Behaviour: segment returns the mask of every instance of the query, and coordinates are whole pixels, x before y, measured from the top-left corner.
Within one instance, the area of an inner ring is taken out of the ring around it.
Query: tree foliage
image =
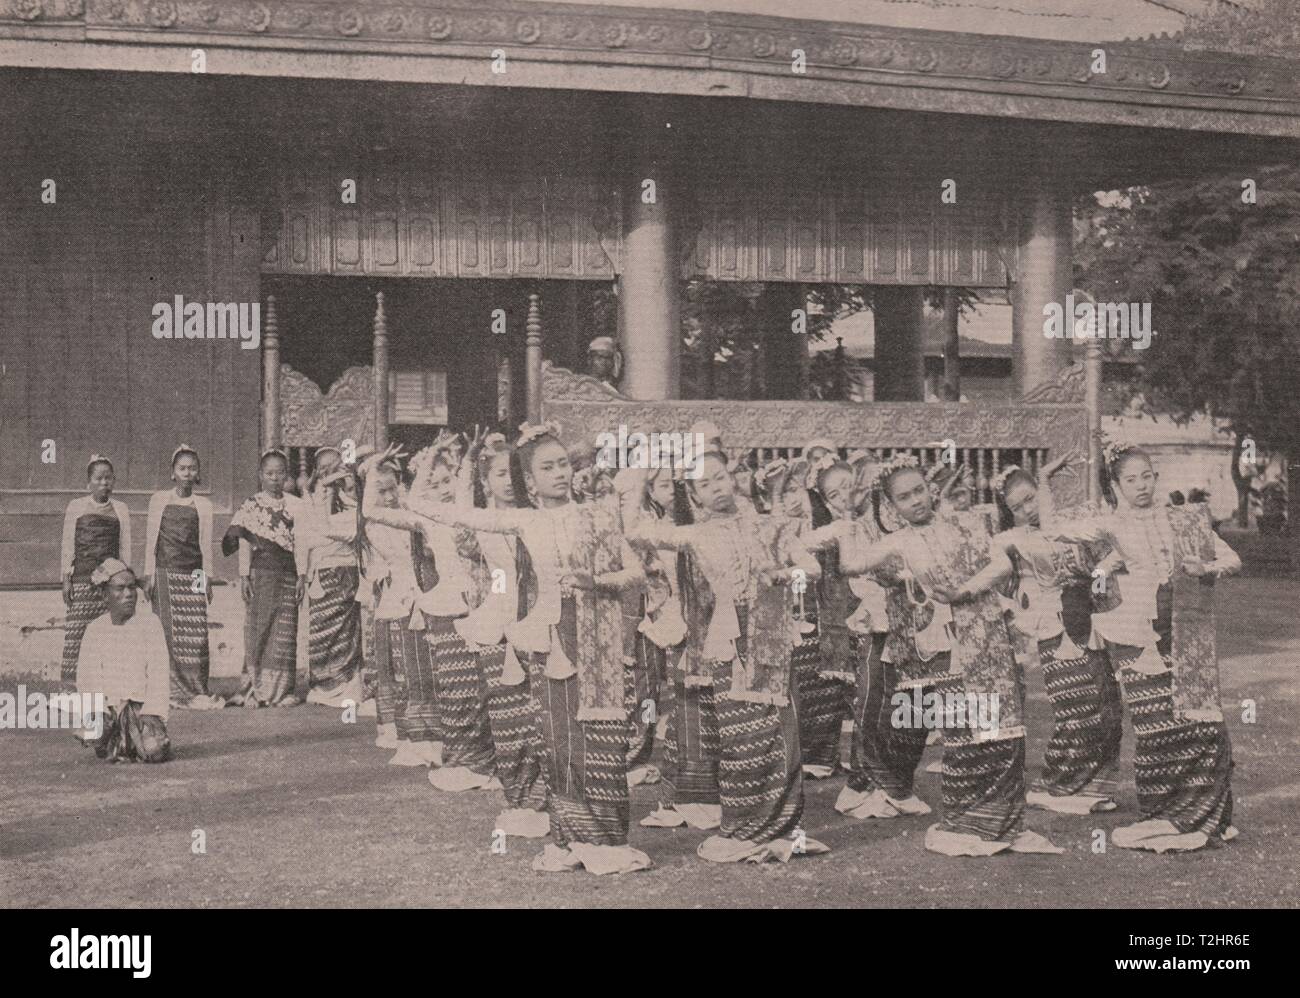
[[[1260,446],[1300,455],[1300,169],[1290,165],[1259,168],[1248,177],[1220,175],[1192,181],[1180,180],[1084,200],[1079,210],[1075,259],[1077,284],[1104,302],[1151,302],[1155,335],[1150,348],[1142,354],[1135,386],[1144,392],[1151,406],[1184,419],[1201,410],[1226,419],[1236,434],[1252,436]],[[1256,204],[1245,203],[1243,181],[1254,180]],[[1126,342],[1109,341],[1108,349],[1132,349]]]

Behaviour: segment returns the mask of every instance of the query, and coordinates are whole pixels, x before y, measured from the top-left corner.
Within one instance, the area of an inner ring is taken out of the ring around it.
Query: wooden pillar
[[[377,448],[384,449],[388,444],[389,379],[389,348],[383,292],[377,292],[376,297],[376,310],[373,322],[373,369],[375,400],[375,433],[374,443]]]
[[[874,288],[873,308],[875,325],[875,347],[874,400],[879,401],[925,401],[925,378],[923,332],[923,297],[921,288],[910,286],[890,286]]]
[[[513,392],[513,376],[510,358],[504,336],[499,336],[497,342],[496,386],[497,390],[497,423],[507,428],[507,432],[513,432],[516,426],[514,415]]]
[[[542,327],[540,315],[540,295],[533,293],[528,296],[528,308],[526,324],[525,349],[527,418],[530,423],[537,423],[541,421],[542,399]]]
[[[943,314],[945,338],[943,361],[943,387],[942,398],[946,401],[960,402],[961,397],[960,374],[960,341],[958,300],[956,288],[944,288],[944,310]]]
[[[642,99],[630,107],[631,126],[626,139],[627,155],[622,182],[623,198],[622,270],[619,276],[619,338],[624,361],[620,391],[630,398],[652,400],[680,397],[680,300],[682,284],[675,231],[676,195],[670,152],[671,118],[664,101]]]
[[[1101,341],[1095,337],[1086,342],[1085,365],[1085,401],[1087,412],[1087,439],[1086,494],[1088,501],[1101,501],[1100,481],[1104,471],[1102,464],[1102,450],[1100,436],[1100,404],[1103,356]]]
[[[1050,172],[1029,179],[1022,201],[1024,207],[1018,222],[1018,246],[1015,278],[1012,291],[1013,388],[1019,396],[1054,379],[1070,362],[1071,339],[1049,338],[1044,333],[1045,308],[1053,302],[1064,310],[1067,294],[1072,286],[1072,222],[1070,188],[1066,180]],[[1065,316],[1066,326],[1073,326],[1073,316]]]
[[[280,368],[280,341],[274,295],[268,295],[266,301],[266,316],[264,326],[262,349],[263,379],[262,406],[262,445],[263,449],[278,448],[281,443]]]

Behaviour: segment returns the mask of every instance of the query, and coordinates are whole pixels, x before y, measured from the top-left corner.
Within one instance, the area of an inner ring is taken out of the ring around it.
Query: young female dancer
[[[171,472],[174,487],[153,493],[149,507],[146,532],[144,590],[163,626],[171,661],[171,698],[173,705],[194,709],[222,708],[224,701],[209,694],[208,683],[210,665],[207,617],[213,594],[210,555],[212,540],[212,507],[208,499],[193,492],[200,479],[200,461],[197,452],[183,444],[172,453]]]
[[[1230,741],[1220,704],[1213,610],[1213,580],[1240,569],[1240,558],[1213,531],[1205,505],[1163,506],[1155,504],[1157,476],[1150,458],[1142,448],[1116,443],[1106,449],[1106,472],[1116,506],[1110,515],[1064,522],[1054,514],[1049,489],[1039,487],[1043,533],[1061,540],[1109,541],[1123,567],[1118,576],[1118,607],[1092,615],[1094,634],[1101,640],[1122,685],[1135,730],[1135,776],[1141,820],[1112,833],[1116,846],[1164,851],[1197,849],[1233,839],[1231,775],[1233,764]]]
[[[619,532],[617,511],[605,503],[576,503],[571,500],[572,464],[554,426],[524,426],[513,456],[514,489],[521,508],[467,509],[444,503],[419,503],[413,510],[443,525],[518,536],[526,547],[538,585],[537,598],[527,615],[508,628],[507,636],[528,668],[532,690],[538,706],[551,836],[555,839],[534,862],[534,869],[547,872],[584,867],[593,873],[626,872],[649,868],[650,858],[626,845],[630,810],[626,772],[627,732],[619,591],[644,581],[640,563]]]
[[[892,722],[903,725],[923,723],[931,712],[944,727],[942,821],[927,830],[926,849],[950,855],[988,856],[1002,851],[1061,852],[1040,835],[1022,828],[1025,803],[1023,694],[999,598],[975,577],[995,562],[994,577],[1009,575],[1011,566],[1003,553],[992,549],[982,515],[955,513],[936,515],[929,486],[912,456],[900,455],[882,467],[880,487],[904,525],[866,550],[858,561],[841,554],[844,570],[852,572],[894,572],[915,606],[922,607],[931,598],[950,607],[952,631],[948,650],[902,664],[902,683],[925,690],[939,698],[927,704],[924,696],[914,695],[912,704],[898,706]],[[920,699],[923,717],[917,718],[916,700]],[[914,617],[910,625],[915,638],[917,621]]]
[[[1104,653],[1079,646],[1066,629],[1066,604],[1076,602],[1075,614],[1088,623],[1091,613],[1090,583],[1096,563],[1085,546],[1053,540],[1042,533],[1038,508],[1039,486],[1028,472],[1014,465],[1004,469],[992,484],[1001,512],[1001,531],[991,542],[1006,553],[1013,565],[1016,582],[1012,610],[1019,630],[1033,643],[1053,712],[1054,732],[1045,750],[1043,775],[1026,797],[1030,805],[1064,813],[1080,814],[1114,809],[1122,728],[1122,710],[1117,686]],[[1042,468],[1043,481],[1067,460],[1063,457]],[[1077,638],[1087,644],[1087,627]]]
[[[67,609],[61,678],[64,683],[74,683],[82,637],[89,623],[107,611],[101,587],[91,583],[91,574],[109,557],[129,562],[132,556],[129,511],[123,502],[111,498],[115,482],[114,468],[110,460],[98,454],[92,454],[86,468],[89,494],[69,502],[63,523],[61,556],[63,601]]]
[[[631,544],[643,557],[647,578],[645,613],[638,627],[639,650],[662,663],[661,703],[667,705],[667,722],[664,734],[664,777],[667,793],[656,810],[641,821],[643,827],[673,828],[685,825],[706,831],[719,827],[722,817],[718,785],[719,737],[713,678],[702,653],[707,623],[699,599],[687,599],[691,578],[699,578],[699,566],[691,553],[634,539]],[[654,521],[684,525],[703,520],[708,513],[692,504],[685,488],[678,490],[668,469],[645,475],[632,471],[621,472],[617,481],[627,520],[629,504],[638,507],[637,513]]]
[[[646,517],[635,503],[625,504],[624,519],[630,537],[656,547],[685,549],[694,554],[696,567],[683,595],[687,605],[698,601],[708,621],[704,633],[690,633],[688,642],[703,640],[700,656],[712,676],[719,737],[718,781],[722,815],[720,832],[702,842],[697,853],[707,861],[730,862],[826,851],[826,847],[795,833],[802,815],[803,797],[798,723],[793,703],[791,651],[798,638],[793,629],[787,584],[815,581],[821,569],[798,542],[793,524],[784,518],[759,515],[739,504],[724,454],[709,452],[700,459],[700,474],[689,486],[697,503],[709,511],[704,523],[681,527]]]
[[[309,692],[306,701],[331,707],[356,706],[362,701],[361,669],[362,655],[361,607],[357,600],[360,577],[355,542],[357,514],[355,479],[342,465],[341,451],[331,447],[316,451],[316,466],[307,487],[307,523],[299,535],[307,545],[307,568],[309,607]]]
[[[493,826],[509,835],[542,838],[549,832],[549,819],[545,811],[545,785],[541,777],[540,740],[535,720],[539,710],[529,689],[528,676],[505,637],[507,630],[528,613],[530,597],[536,599],[536,586],[526,552],[516,536],[480,531],[475,535],[486,580],[481,605],[456,623],[457,631],[476,654],[485,685],[485,701],[497,774],[507,805]],[[514,509],[516,505],[511,470],[512,449],[499,433],[480,439],[477,435],[469,450],[467,463],[473,469],[472,504],[482,509]]]
[[[437,583],[414,599],[409,629],[421,632],[429,647],[431,674],[424,676],[423,659],[417,660],[418,688],[429,710],[435,711],[443,748],[439,765],[429,773],[429,782],[437,788],[453,792],[481,789],[500,789],[494,777],[495,763],[486,704],[486,687],[476,651],[467,644],[456,624],[478,601],[478,587],[474,581],[472,561],[478,550],[469,551],[464,534],[416,513],[437,506],[455,507],[458,460],[448,437],[441,436],[434,444],[417,454],[411,463],[415,475],[403,510],[374,505],[362,514],[373,523],[417,533],[432,557]],[[407,711],[416,703],[417,686],[408,670]]]
[[[407,766],[440,765],[442,747],[432,689],[431,649],[420,633],[409,628],[415,602],[420,593],[409,531],[374,521],[363,514],[358,524],[358,546],[367,581],[372,588],[374,607],[374,652],[376,664],[376,706],[379,729],[376,747],[397,749],[389,764]],[[363,510],[399,510],[402,492],[396,454],[376,455],[358,468]]]
[[[809,550],[820,554],[824,568],[836,577],[836,586],[848,590],[826,601],[843,614],[849,637],[848,662],[856,667],[856,695],[851,709],[854,722],[849,779],[834,805],[839,812],[858,819],[930,814],[930,808],[913,793],[914,774],[925,744],[926,731],[921,727],[895,727],[892,697],[899,683],[899,668],[885,650],[890,625],[886,589],[867,575],[848,573],[843,566],[865,558],[865,550],[884,536],[871,516],[853,517],[855,475],[850,465],[833,462],[819,469],[817,485],[834,520],[804,537]],[[906,658],[899,654],[898,661],[911,661],[915,655],[914,637],[909,630],[907,641],[898,643],[907,649]],[[896,613],[900,629],[909,618],[906,603]]]

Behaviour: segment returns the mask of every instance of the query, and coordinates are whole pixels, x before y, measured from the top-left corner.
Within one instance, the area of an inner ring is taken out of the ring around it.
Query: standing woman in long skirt
[[[689,483],[696,502],[710,512],[705,522],[683,527],[645,517],[635,503],[625,503],[624,518],[629,536],[641,543],[692,551],[702,577],[693,580],[685,601],[699,600],[706,621],[701,655],[712,675],[719,736],[720,831],[699,845],[700,858],[715,862],[756,861],[826,851],[826,847],[797,833],[804,808],[799,729],[793,698],[792,651],[797,641],[786,586],[816,579],[820,566],[798,541],[792,522],[779,516],[764,516],[740,506],[724,454],[709,451],[700,458],[699,476]]]
[[[197,452],[183,444],[172,453],[171,468],[173,487],[152,494],[148,512],[145,553],[144,587],[166,635],[171,665],[171,697],[173,706],[194,709],[214,709],[225,705],[221,698],[211,696],[208,689],[210,658],[208,635],[208,608],[213,598],[210,554],[212,543],[212,510],[210,501],[194,491],[200,480],[200,461]]]
[[[285,492],[289,463],[283,451],[267,450],[259,460],[260,491],[240,504],[222,541],[224,555],[238,554],[242,597],[245,604],[245,653],[240,689],[230,701],[231,706],[260,707],[287,707],[299,704],[295,694],[298,610],[306,589],[306,545],[296,543],[295,526],[310,514],[306,501]]]
[[[307,492],[307,528],[298,530],[298,543],[306,543],[309,608],[309,691],[306,702],[335,707],[360,704],[362,697],[362,650],[361,607],[357,600],[360,577],[355,543],[357,520],[355,478],[342,467],[342,453],[333,447],[317,450],[316,465]]]
[[[971,513],[936,513],[929,486],[912,456],[900,454],[881,467],[880,486],[904,526],[865,550],[857,560],[841,549],[844,571],[894,573],[919,604],[932,599],[951,608],[951,647],[924,664],[929,692],[942,699],[943,711],[922,701],[920,719],[915,704],[899,707],[893,723],[923,726],[927,712],[940,719],[944,729],[942,821],[927,830],[926,849],[948,855],[989,856],[1009,849],[1018,852],[1061,852],[1042,836],[1025,829],[1025,726],[1021,683],[999,597],[991,590],[994,580],[1010,574],[1011,566],[1004,553],[992,548],[983,515]],[[945,709],[952,704],[962,704],[961,712]]]
[[[1012,609],[1018,628],[1033,644],[1053,713],[1053,733],[1045,749],[1043,775],[1027,795],[1028,805],[1062,813],[1077,814],[1115,810],[1123,719],[1119,691],[1104,650],[1087,648],[1088,630],[1078,636],[1082,648],[1067,631],[1066,602],[1081,599],[1085,623],[1090,623],[1090,582],[1097,563],[1086,544],[1055,541],[1041,531],[1037,495],[1052,472],[1065,463],[1063,458],[1043,467],[1041,487],[1030,473],[1014,465],[1004,469],[992,484],[1001,513],[1002,530],[991,543],[1004,551],[1012,561],[1016,583]],[[1083,588],[1073,584],[1085,579]]]
[[[644,827],[673,828],[684,824],[707,831],[720,826],[722,816],[718,785],[719,743],[712,674],[702,656],[706,619],[691,628],[688,618],[699,613],[698,602],[684,605],[685,581],[699,571],[689,553],[632,539],[632,546],[642,557],[647,579],[643,618],[637,626],[638,652],[662,678],[660,703],[669,705],[664,741],[664,780],[667,793],[657,809],[639,823]],[[693,509],[684,489],[679,494],[670,469],[665,468],[646,476],[634,472],[622,471],[617,482],[625,512],[627,503],[640,505],[640,515],[663,523],[692,524],[703,512]]]
[[[874,578],[845,571],[844,564],[860,558],[865,548],[881,540],[883,535],[869,508],[854,516],[855,473],[849,464],[835,462],[818,470],[817,484],[833,520],[804,536],[805,543],[834,578],[830,586],[823,575],[822,591],[842,586],[848,592],[824,601],[819,617],[825,635],[829,606],[846,615],[843,624],[850,636],[847,660],[856,670],[856,695],[852,705],[853,729],[849,778],[835,802],[837,812],[858,819],[930,814],[930,808],[914,794],[914,775],[926,742],[924,730],[893,725],[893,696],[899,680],[899,669],[893,660],[915,661],[914,635],[897,645],[907,649],[906,655],[885,655],[890,623],[887,592]],[[898,614],[900,627],[908,620],[906,606]]]
[[[1055,516],[1049,488],[1038,489],[1044,533],[1062,540],[1109,541],[1123,569],[1117,574],[1118,606],[1093,615],[1093,634],[1102,641],[1120,682],[1136,734],[1134,767],[1141,821],[1115,830],[1112,839],[1116,846],[1160,852],[1194,850],[1234,839],[1231,744],[1221,708],[1213,610],[1213,580],[1240,570],[1240,557],[1213,532],[1207,505],[1161,506],[1154,501],[1158,478],[1149,455],[1140,448],[1117,442],[1106,447],[1106,473],[1116,507],[1110,515],[1072,521]]]
[[[526,425],[514,448],[514,491],[521,508],[468,509],[444,503],[421,503],[417,511],[442,524],[518,536],[527,550],[537,582],[537,597],[527,615],[508,628],[507,637],[527,667],[536,704],[552,842],[534,862],[534,868],[545,873],[583,867],[592,873],[627,872],[649,868],[649,857],[627,845],[630,807],[626,760],[628,733],[622,654],[620,590],[643,583],[642,567],[618,530],[618,511],[608,502],[574,503],[571,496],[572,464],[553,424]]]
[[[92,454],[86,468],[89,495],[72,500],[66,510],[62,533],[61,560],[63,600],[66,608],[64,647],[60,679],[65,683],[75,683],[81,640],[89,623],[108,611],[101,586],[92,583],[91,576],[101,563],[112,557],[129,563],[131,557],[131,533],[129,511],[123,502],[111,498],[115,482],[115,473],[111,461],[99,454]]]
[[[455,792],[499,789],[494,777],[495,761],[486,706],[486,683],[478,663],[478,657],[459,632],[457,624],[478,601],[478,588],[473,577],[473,560],[478,554],[472,535],[430,521],[411,510],[431,505],[455,505],[458,459],[445,437],[412,458],[414,478],[406,499],[406,509],[376,508],[363,514],[378,524],[404,529],[418,536],[431,556],[437,584],[416,597],[408,628],[421,632],[429,651],[430,674],[425,675],[423,658],[414,673],[408,671],[408,713],[414,708],[435,710],[442,746],[438,767],[429,773],[429,782],[438,789]]]
[[[492,826],[510,835],[532,838],[545,837],[550,828],[545,806],[546,789],[541,770],[540,738],[536,722],[539,710],[529,686],[527,674],[505,636],[508,629],[526,615],[536,597],[536,582],[524,547],[514,535],[478,531],[476,537],[483,570],[488,581],[479,607],[455,622],[457,631],[478,657],[478,666],[485,682],[485,699],[497,774],[507,806]],[[501,434],[492,434],[472,445],[466,459],[472,471],[472,505],[488,509],[516,509],[511,467],[512,449]]]

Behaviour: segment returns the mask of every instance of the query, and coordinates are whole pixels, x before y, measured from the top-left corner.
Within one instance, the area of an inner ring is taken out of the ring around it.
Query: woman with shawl
[[[792,651],[797,641],[786,585],[798,586],[818,577],[819,565],[798,543],[793,526],[786,518],[759,515],[739,503],[725,455],[710,450],[699,459],[698,476],[689,483],[695,502],[709,512],[705,522],[681,527],[642,514],[639,503],[625,503],[624,521],[629,537],[640,543],[691,552],[693,569],[682,594],[687,607],[697,603],[699,612],[688,611],[687,620],[706,623],[688,629],[688,645],[699,644],[698,656],[690,656],[712,680],[719,737],[718,783],[721,806],[721,828],[698,847],[700,857],[717,862],[788,860],[791,855],[828,851],[799,832],[803,798],[798,722],[792,698]]]
[[[1070,521],[1055,515],[1049,488],[1038,489],[1043,533],[1062,541],[1108,541],[1121,568],[1117,575],[1118,606],[1093,614],[1094,644],[1102,643],[1123,689],[1135,730],[1135,777],[1141,821],[1113,831],[1115,845],[1161,852],[1191,850],[1228,841],[1238,834],[1232,823],[1231,746],[1221,707],[1213,609],[1215,579],[1240,570],[1240,557],[1214,533],[1206,505],[1161,506],[1154,503],[1158,478],[1149,455],[1140,448],[1116,442],[1106,448],[1106,474],[1114,505],[1112,513]]]
[[[250,707],[290,707],[299,704],[295,694],[298,608],[306,591],[306,546],[295,542],[295,525],[307,515],[307,502],[283,490],[288,477],[288,459],[282,451],[268,449],[259,460],[260,491],[240,504],[223,539],[222,550],[227,557],[238,553],[242,595],[245,605],[245,654],[240,687],[228,705]]]

